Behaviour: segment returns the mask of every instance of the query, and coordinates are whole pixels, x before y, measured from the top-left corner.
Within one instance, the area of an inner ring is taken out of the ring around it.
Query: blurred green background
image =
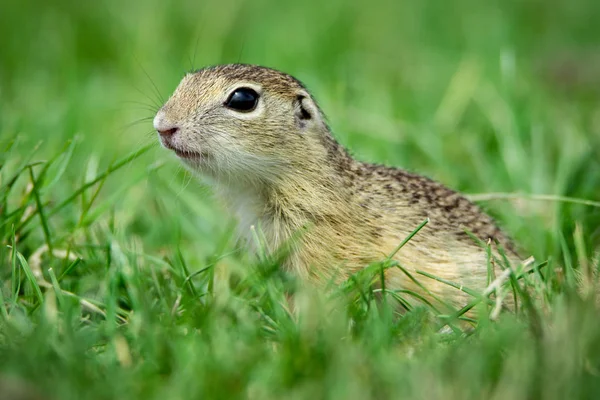
[[[600,208],[567,202],[531,200],[526,196],[548,194],[596,201],[600,200],[600,7],[596,0],[411,1],[178,1],[7,1],[0,8],[0,144],[15,143],[2,156],[1,184],[5,184],[23,162],[66,158],[65,143],[78,138],[63,174],[57,166],[49,171],[60,179],[40,188],[41,200],[53,207],[114,162],[156,140],[150,119],[187,71],[218,63],[240,62],[266,65],[296,76],[308,86],[328,117],[335,136],[359,158],[406,168],[429,176],[466,193],[522,193],[520,199],[487,201],[481,203],[519,243],[524,255],[535,255],[538,260],[554,260],[557,266],[597,263],[600,246]],[[78,199],[48,218],[48,233],[36,216],[25,233],[17,231],[17,248],[30,263],[33,253],[50,240],[56,248],[70,247],[84,260],[85,268],[59,282],[74,294],[108,300],[114,259],[107,260],[99,249],[107,243],[128,253],[172,260],[184,258],[193,270],[199,270],[231,250],[229,216],[211,199],[210,190],[181,168],[176,158],[157,146],[109,176],[96,196]],[[50,364],[52,348],[73,343],[61,337],[48,338],[37,328],[42,312],[25,294],[12,300],[22,308],[27,333],[6,328],[1,335],[6,355],[1,369],[37,380],[43,388],[65,373],[60,396],[84,396],[87,374],[68,362],[101,343],[111,343],[117,329],[91,324],[94,339],[79,341],[73,354],[60,356],[58,377],[43,379],[46,369],[29,368],[39,359]],[[12,227],[20,222],[11,212],[34,203],[25,178],[20,178],[6,195],[2,211],[4,298],[15,278],[11,271]],[[167,379],[184,365],[155,349],[150,356],[140,343],[130,384],[114,384],[133,397],[144,393],[142,377],[161,376]],[[435,390],[457,389],[444,398],[481,395],[480,387],[458,390],[489,359],[478,358]],[[206,368],[216,368],[214,379],[222,379],[230,364],[239,362],[233,350],[221,349],[221,356],[206,362]],[[100,383],[122,373],[113,357],[104,360],[101,352],[85,365],[104,370]],[[466,351],[456,343],[447,351],[421,359],[444,372],[443,359]],[[507,337],[497,332],[493,340],[476,344],[490,352],[499,351]],[[145,327],[161,338],[175,337],[164,322],[155,322]],[[274,368],[273,354],[261,346],[263,352],[246,358]],[[139,360],[146,357],[159,366],[167,358],[173,365],[148,372]],[[417,367],[411,393],[429,376],[424,366]],[[65,272],[67,261],[43,259],[43,274],[49,266]],[[352,379],[341,366],[338,378],[329,376],[330,388]],[[163,315],[149,304],[156,293],[149,291],[148,304],[128,304],[127,308],[146,307],[150,315]],[[325,392],[300,386],[296,396],[325,396]],[[261,380],[243,369],[240,387]],[[304,381],[290,361],[289,385]],[[491,367],[487,376],[492,387],[501,380],[499,371]],[[189,320],[169,323],[184,325],[203,313],[190,307]],[[135,349],[137,336],[126,329],[124,335]],[[562,386],[554,395],[573,393],[571,385]],[[37,350],[24,351],[24,343],[39,343]],[[353,363],[361,358],[362,347],[354,349]],[[156,278],[143,268],[141,280]],[[186,340],[174,344],[183,355]],[[189,393],[209,393],[204,386]],[[69,381],[68,374],[86,376]],[[583,377],[574,366],[573,376]],[[273,387],[287,387],[277,380]]]

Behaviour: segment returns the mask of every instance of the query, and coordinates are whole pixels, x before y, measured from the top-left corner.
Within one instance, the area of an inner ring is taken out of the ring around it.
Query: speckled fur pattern
[[[490,217],[463,196],[430,179],[398,169],[355,160],[333,137],[315,100],[298,80],[279,71],[252,65],[231,64],[206,68],[186,75],[172,96],[159,112],[161,120],[178,127],[178,132],[169,139],[168,147],[197,156],[182,159],[188,166],[212,183],[217,194],[239,221],[240,236],[249,238],[252,225],[261,228],[272,250],[298,236],[294,248],[284,266],[301,277],[311,281],[341,280],[372,262],[386,258],[425,218],[430,222],[395,255],[395,259],[409,271],[420,270],[476,290],[484,290],[488,276],[486,252],[465,231],[469,231],[483,241],[500,242],[513,262],[519,260],[510,242]],[[224,103],[231,91],[244,86],[255,88],[261,96],[256,112],[245,115],[226,109]],[[431,279],[421,277],[420,281],[434,294],[456,305],[464,305],[468,298],[463,292]],[[388,288],[412,290],[428,296],[398,269],[388,269],[386,277]]]

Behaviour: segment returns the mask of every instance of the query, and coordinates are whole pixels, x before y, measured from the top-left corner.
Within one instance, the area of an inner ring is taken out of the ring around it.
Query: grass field
[[[326,1],[280,2],[235,0],[168,2],[153,0],[81,2],[7,1],[0,16],[0,399],[154,399],[237,398],[265,399],[474,398],[598,398],[600,394],[600,316],[596,280],[600,254],[600,11],[596,0],[564,2],[553,0],[371,2]],[[189,175],[172,155],[159,147],[150,120],[187,70],[224,62],[256,63],[281,69],[302,79],[319,101],[337,138],[361,159],[386,163],[428,175],[477,199],[518,243],[524,255],[534,255],[540,272],[517,283],[539,294],[531,306],[520,295],[518,313],[491,318],[489,307],[480,302],[474,327],[451,323],[453,329],[440,329],[450,320],[423,306],[398,317],[368,294],[356,295],[364,282],[350,283],[329,291],[298,290],[296,316],[285,308],[285,293],[296,288],[294,279],[278,271],[275,259],[257,257],[238,249],[232,235],[235,221],[211,198],[210,189]],[[235,280],[214,279],[224,270],[231,270]]]

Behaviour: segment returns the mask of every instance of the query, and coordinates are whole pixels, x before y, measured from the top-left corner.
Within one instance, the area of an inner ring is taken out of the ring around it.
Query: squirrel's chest
[[[238,233],[240,237],[246,240],[249,245],[255,245],[257,240],[261,240],[271,250],[275,250],[289,239],[297,227],[298,223],[290,213],[274,205],[267,202],[257,193],[254,190],[242,189],[233,190],[229,189],[225,192],[221,192],[218,197],[222,199],[227,208],[236,218],[238,222]]]

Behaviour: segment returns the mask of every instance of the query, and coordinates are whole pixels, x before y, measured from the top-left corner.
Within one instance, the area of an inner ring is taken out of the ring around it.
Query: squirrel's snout
[[[156,115],[153,121],[153,125],[156,130],[162,137],[171,136],[176,133],[179,129],[177,125],[167,120],[163,112],[159,111]]]

